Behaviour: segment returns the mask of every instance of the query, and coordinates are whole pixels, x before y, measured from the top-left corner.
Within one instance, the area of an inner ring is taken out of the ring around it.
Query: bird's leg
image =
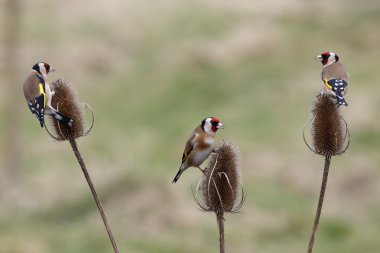
[[[199,165],[198,168],[205,176],[206,174],[207,169],[201,169]]]
[[[322,96],[326,93],[324,89],[324,87],[322,87],[319,94],[318,93],[317,97],[321,97]]]

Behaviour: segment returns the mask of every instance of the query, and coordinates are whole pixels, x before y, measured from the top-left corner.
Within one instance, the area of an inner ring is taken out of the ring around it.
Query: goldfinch
[[[348,87],[348,83],[349,75],[346,71],[344,66],[339,60],[339,56],[332,52],[324,52],[317,56],[315,60],[321,61],[323,65],[323,69],[321,75],[323,83],[321,94],[330,94],[336,97],[338,106],[343,105],[347,106],[348,105],[343,96],[347,93]]]
[[[51,104],[51,100],[54,93],[47,82],[47,75],[51,72],[56,71],[46,63],[40,62],[33,65],[31,72],[25,81],[23,85],[23,90],[26,101],[32,113],[36,116],[40,123],[41,127],[45,126],[44,125],[44,114],[53,116],[53,117],[61,122],[65,125],[71,127],[73,123],[73,120],[60,113],[56,110],[52,108]]]
[[[204,119],[199,126],[195,128],[186,143],[184,151],[182,157],[182,162],[178,172],[175,177],[172,183],[177,182],[182,173],[189,167],[198,167],[203,173],[203,171],[199,166],[207,159],[211,152],[213,147],[215,134],[216,134],[217,130],[224,127],[220,121],[216,118],[212,117],[207,117],[209,118]]]

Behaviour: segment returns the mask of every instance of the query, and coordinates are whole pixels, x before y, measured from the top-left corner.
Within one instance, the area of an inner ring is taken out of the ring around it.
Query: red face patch
[[[219,119],[218,119],[214,117],[213,118],[212,116],[211,121],[213,124],[214,122],[218,124],[220,122]]]
[[[331,55],[330,52],[326,51],[327,52],[323,52],[321,55],[322,57],[322,64],[325,65],[328,63],[328,60]]]
[[[44,66],[46,70],[47,75],[48,74],[50,70],[50,66],[46,63],[44,63]]]
[[[212,117],[210,122],[211,124],[211,128],[213,132],[215,132],[219,129],[217,127],[220,121],[219,120],[219,119]]]

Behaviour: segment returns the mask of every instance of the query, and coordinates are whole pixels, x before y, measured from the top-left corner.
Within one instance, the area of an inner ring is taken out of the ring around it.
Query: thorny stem
[[[92,181],[87,170],[84,162],[77,146],[76,140],[72,138],[72,139],[69,140],[72,148],[80,165],[86,179],[91,191],[103,221],[105,227],[112,245],[115,253],[119,253],[119,251],[115,240],[113,236],[112,231],[109,224],[107,220],[107,218],[100,200],[93,185]]]
[[[225,253],[225,248],[224,231],[224,212],[222,208],[220,208],[216,213],[217,222],[218,224],[219,235],[220,253]]]
[[[327,182],[329,171],[330,164],[331,160],[331,156],[326,156],[325,158],[325,162],[323,175],[321,187],[318,204],[313,227],[311,236],[309,242],[308,251],[306,252],[311,253],[312,253],[315,237],[319,222],[323,203]]]

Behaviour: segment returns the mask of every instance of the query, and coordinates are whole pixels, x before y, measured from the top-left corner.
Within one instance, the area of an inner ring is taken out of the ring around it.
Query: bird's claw
[[[206,175],[207,169],[208,168],[202,169],[199,167],[197,168],[205,175]]]

